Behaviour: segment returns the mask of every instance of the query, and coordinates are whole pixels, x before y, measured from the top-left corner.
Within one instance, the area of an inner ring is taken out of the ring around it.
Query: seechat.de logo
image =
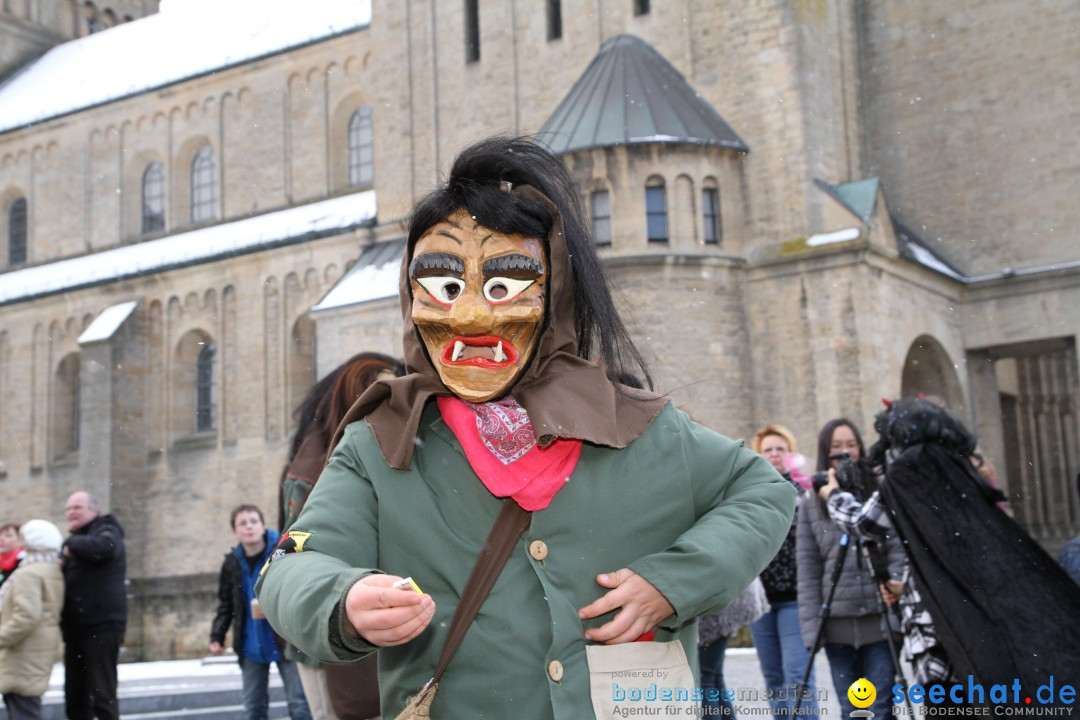
[[[1074,705],[1077,691],[1073,685],[1056,682],[1054,676],[1049,676],[1048,681],[1029,694],[1023,690],[1019,679],[1015,678],[1009,684],[995,684],[986,688],[980,683],[975,682],[973,675],[968,675],[966,683],[924,685],[914,684],[907,688],[898,684],[892,687],[892,702],[898,705],[910,702],[912,706],[921,706],[916,712],[921,715],[943,713],[948,708],[964,707],[964,715],[1032,716],[1071,714],[1071,708],[1061,707]]]

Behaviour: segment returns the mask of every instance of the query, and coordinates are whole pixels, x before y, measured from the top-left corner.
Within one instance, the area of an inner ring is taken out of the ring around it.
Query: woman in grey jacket
[[[877,699],[870,709],[879,717],[891,715],[890,688],[894,675],[894,663],[882,625],[884,615],[874,571],[860,544],[853,539],[845,557],[822,637],[822,643],[829,661],[837,698],[844,715],[849,715],[855,709],[846,697],[849,686],[861,677],[869,680],[877,690]],[[797,532],[798,594],[800,624],[804,642],[812,651],[820,626],[820,609],[829,592],[833,573],[840,556],[842,531],[832,522],[823,503],[812,490],[806,492],[801,500]],[[830,455],[847,452],[854,461],[865,455],[865,448],[857,429],[850,421],[840,418],[826,423],[819,436],[818,470],[827,470],[830,466]],[[902,579],[905,557],[900,540],[894,535],[884,539],[880,556],[884,560],[891,579]]]

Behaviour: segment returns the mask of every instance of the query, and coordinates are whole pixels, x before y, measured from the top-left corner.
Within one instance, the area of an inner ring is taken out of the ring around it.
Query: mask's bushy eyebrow
[[[534,258],[520,254],[510,254],[489,259],[483,262],[482,271],[485,276],[490,276],[510,272],[526,272],[541,276],[544,271],[543,265]]]
[[[434,270],[447,271],[460,276],[464,275],[464,261],[459,257],[450,253],[440,252],[423,253],[414,257],[410,264],[409,271],[409,276],[415,278],[420,271],[429,271]]]

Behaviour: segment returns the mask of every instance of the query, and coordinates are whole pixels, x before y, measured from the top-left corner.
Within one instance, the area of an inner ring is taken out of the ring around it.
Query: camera
[[[834,468],[840,489],[860,497],[863,495],[863,480],[861,470],[848,452],[830,454],[829,459]],[[818,471],[813,474],[812,479],[814,491],[819,492],[821,488],[827,484],[829,480],[827,471]]]

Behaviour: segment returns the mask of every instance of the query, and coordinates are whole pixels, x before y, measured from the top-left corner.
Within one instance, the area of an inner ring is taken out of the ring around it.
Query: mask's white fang
[[[455,342],[451,360],[455,362],[459,360],[463,352],[464,347],[464,343],[460,340]]]
[[[496,347],[494,353],[494,362],[504,362],[507,358],[503,350],[502,341],[500,341]]]

